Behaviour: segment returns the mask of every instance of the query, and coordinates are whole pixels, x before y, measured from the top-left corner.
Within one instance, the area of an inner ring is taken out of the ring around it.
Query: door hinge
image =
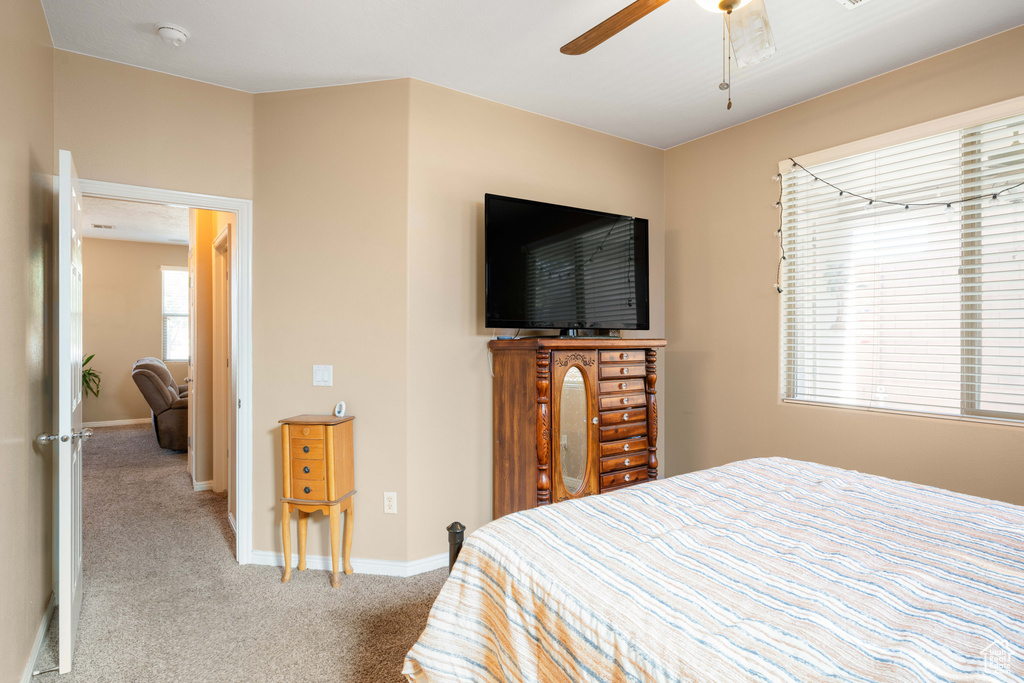
[[[226,361],[226,367],[230,367],[230,358],[227,358]]]
[[[242,408],[241,407],[241,401],[239,398],[238,403],[238,409]]]
[[[192,447],[192,438],[190,435],[188,438],[188,446],[190,450]]]

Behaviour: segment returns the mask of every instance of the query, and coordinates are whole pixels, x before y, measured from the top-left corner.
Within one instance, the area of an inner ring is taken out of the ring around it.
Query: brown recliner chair
[[[151,408],[154,428],[159,444],[162,448],[182,451],[187,450],[188,410],[187,385],[177,385],[166,366],[161,360],[151,357],[139,359],[133,366],[132,377],[137,386]]]

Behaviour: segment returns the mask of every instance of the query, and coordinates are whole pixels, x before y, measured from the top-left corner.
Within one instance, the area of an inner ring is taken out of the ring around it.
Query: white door
[[[61,674],[71,671],[78,620],[82,603],[82,440],[92,432],[82,429],[82,382],[83,334],[81,193],[71,153],[61,149],[59,155],[58,276],[59,290],[57,354],[58,358],[58,376],[56,397],[58,421],[57,441],[58,451],[58,546],[59,670]]]

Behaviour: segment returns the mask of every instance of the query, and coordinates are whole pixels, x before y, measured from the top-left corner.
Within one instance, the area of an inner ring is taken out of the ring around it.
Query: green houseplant
[[[101,379],[99,371],[93,368],[88,367],[90,361],[94,358],[95,354],[90,354],[83,360],[82,369],[82,386],[84,395],[92,394],[98,397],[100,388]]]

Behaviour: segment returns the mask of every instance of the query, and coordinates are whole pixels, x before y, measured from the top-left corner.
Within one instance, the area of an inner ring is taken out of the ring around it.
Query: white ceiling
[[[187,245],[189,238],[189,211],[187,207],[156,204],[82,196],[84,237],[93,238],[165,243]],[[113,229],[94,228],[93,224],[112,225]]]
[[[571,57],[559,54],[559,47],[630,3],[626,0],[217,0],[42,0],[55,47],[255,93],[404,77],[412,77],[661,148],[667,148],[965,44],[1024,23],[1024,0],[872,0],[850,11],[834,0],[764,0],[779,48],[774,58],[733,75],[733,111],[725,111],[725,95],[720,92],[722,35],[720,15],[699,8],[693,0],[673,0],[585,56]],[[180,24],[193,34],[186,45],[177,49],[160,41],[153,28],[158,21]]]

